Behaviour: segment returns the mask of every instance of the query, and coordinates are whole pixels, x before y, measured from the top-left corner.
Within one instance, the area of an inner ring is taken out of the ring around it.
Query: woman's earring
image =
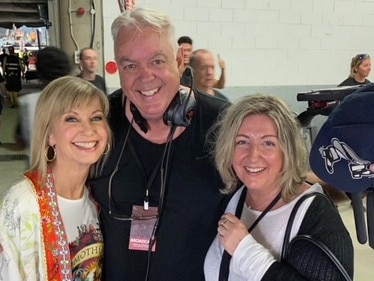
[[[53,146],[48,145],[45,150],[45,160],[46,158],[47,162],[51,162],[55,160],[56,158],[56,154],[55,147]]]
[[[111,147],[109,143],[107,143],[107,149],[104,151],[103,155],[107,155],[110,151]]]

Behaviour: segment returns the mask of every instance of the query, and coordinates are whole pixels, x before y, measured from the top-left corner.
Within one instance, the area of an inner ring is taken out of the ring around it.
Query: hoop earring
[[[103,153],[103,155],[106,155],[110,152],[111,146],[108,142],[107,144],[107,148]]]
[[[47,162],[51,162],[55,160],[56,158],[56,152],[54,146],[52,146],[48,145],[45,150],[45,158]]]

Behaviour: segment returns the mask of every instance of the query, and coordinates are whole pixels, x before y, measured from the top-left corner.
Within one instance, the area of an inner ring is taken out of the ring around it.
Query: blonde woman
[[[353,249],[352,242],[335,206],[323,193],[322,187],[318,184],[311,185],[305,181],[308,169],[306,148],[298,122],[286,104],[276,96],[253,95],[245,97],[230,107],[220,123],[215,149],[215,162],[225,184],[224,194],[233,194],[218,224],[218,233],[207,254],[204,267],[206,281],[227,280],[231,281],[280,280],[350,280],[353,274]],[[341,272],[317,245],[323,245],[341,264]]]
[[[348,86],[361,85],[370,83],[370,81],[366,78],[370,75],[371,69],[371,59],[369,55],[367,54],[358,54],[352,58],[350,68],[350,72],[349,77],[339,84],[338,86]]]
[[[90,192],[86,184],[88,178],[99,171],[95,164],[110,150],[110,131],[106,120],[109,108],[106,95],[90,83],[74,77],[67,76],[54,80],[43,91],[38,101],[31,144],[31,166],[22,180],[12,186],[5,194],[0,206],[0,280],[24,281],[45,280],[100,280],[103,248],[103,240],[99,225],[96,205],[90,197]]]

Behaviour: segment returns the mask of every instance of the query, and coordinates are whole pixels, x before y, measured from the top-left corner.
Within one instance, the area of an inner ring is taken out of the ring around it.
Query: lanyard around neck
[[[226,281],[228,280],[229,272],[229,267],[231,256],[226,250],[223,253],[220,266],[219,277],[219,281]],[[272,201],[260,215],[252,224],[248,229],[249,234],[252,230],[253,230],[260,221],[274,206],[280,199],[281,197],[281,192],[279,192],[275,198]],[[243,190],[240,197],[239,202],[238,202],[235,214],[236,217],[240,218],[243,210],[247,193],[247,188],[244,186]]]

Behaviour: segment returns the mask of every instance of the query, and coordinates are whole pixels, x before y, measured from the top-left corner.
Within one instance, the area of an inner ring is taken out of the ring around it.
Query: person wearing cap
[[[366,78],[370,75],[371,69],[371,59],[369,55],[370,54],[358,54],[352,58],[350,68],[350,72],[349,77],[339,84],[338,86],[347,86],[362,85],[370,83],[370,81]]]
[[[343,99],[341,103],[333,110],[319,131],[313,143],[310,153],[310,166],[314,173],[322,180],[338,189],[347,193],[351,197],[357,237],[358,241],[362,244],[366,243],[369,236],[369,244],[373,249],[374,241],[374,199],[373,181],[374,175],[374,146],[372,145],[374,136],[374,115],[371,113],[374,106],[374,85],[369,83]],[[362,196],[366,196],[366,213],[367,219],[364,218],[365,212]]]
[[[349,77],[339,84],[338,87],[343,86],[347,86],[364,85],[372,82],[367,79],[367,78],[370,74],[371,70],[371,59],[369,55],[370,54],[358,54],[352,58],[350,68],[350,73]],[[350,198],[348,199],[352,199],[352,196],[350,192],[345,192],[345,194]]]

